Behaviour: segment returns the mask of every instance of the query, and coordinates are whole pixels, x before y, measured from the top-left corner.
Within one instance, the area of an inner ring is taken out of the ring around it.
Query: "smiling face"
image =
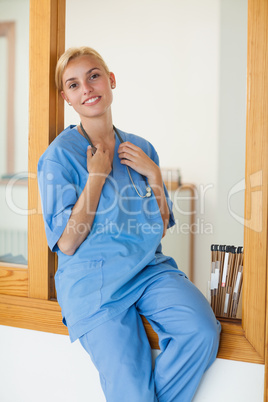
[[[73,107],[80,116],[81,120],[85,117],[90,118],[100,117],[106,113],[110,113],[112,101],[113,99],[112,90],[115,86],[115,78],[113,73],[107,73],[99,61],[93,56],[83,55],[70,60],[62,75],[62,80],[63,90],[61,94],[64,99],[73,106]]]

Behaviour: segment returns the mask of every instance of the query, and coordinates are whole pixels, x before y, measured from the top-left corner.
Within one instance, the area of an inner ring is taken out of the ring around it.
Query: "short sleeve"
[[[57,243],[64,230],[69,219],[73,208],[78,198],[76,189],[71,176],[67,169],[59,163],[48,159],[44,159],[40,158],[38,165],[38,183],[41,199],[42,209],[48,245],[52,251],[57,251],[58,249]]]
[[[170,198],[166,187],[164,182],[163,181],[163,185],[169,211],[170,214],[169,221],[167,228],[169,228],[175,225],[176,224],[173,212],[173,203]],[[152,146],[153,150],[152,160],[159,166],[160,166],[159,162],[159,158],[157,153],[153,147]]]

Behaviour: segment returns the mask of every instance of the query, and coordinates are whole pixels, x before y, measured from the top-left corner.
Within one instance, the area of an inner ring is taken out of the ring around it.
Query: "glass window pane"
[[[1,121],[0,136],[0,262],[27,265],[27,214],[28,192],[27,186],[28,154],[28,120],[29,76],[29,0],[13,0],[9,1],[1,0],[0,5],[0,114]]]
[[[7,38],[3,36],[0,36],[0,56],[1,54],[0,61],[0,86],[1,90],[0,93],[0,105],[1,103],[0,112],[1,129],[0,144],[0,149],[2,150],[1,154],[0,163],[0,174],[1,176],[6,173],[6,162],[7,156],[5,152],[3,152],[6,148],[7,144],[6,140],[7,128],[7,105],[5,100],[7,95],[7,79],[6,81],[7,73],[7,54],[8,56],[7,49]]]

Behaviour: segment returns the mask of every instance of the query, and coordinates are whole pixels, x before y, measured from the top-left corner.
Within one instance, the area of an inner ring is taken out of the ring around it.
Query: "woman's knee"
[[[216,358],[218,350],[220,338],[221,326],[214,316],[211,320],[204,320],[200,326],[199,325],[197,336],[199,340],[199,347],[204,355],[207,359],[207,365],[206,369],[213,363]]]

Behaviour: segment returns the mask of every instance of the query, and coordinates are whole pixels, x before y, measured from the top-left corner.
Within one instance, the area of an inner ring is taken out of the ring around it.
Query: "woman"
[[[175,225],[172,210],[172,204],[162,180],[157,153],[151,144],[141,137],[118,130],[113,126],[111,107],[116,80],[99,54],[90,47],[70,48],[59,59],[56,70],[56,84],[64,99],[79,114],[81,125],[67,127],[51,144],[39,160],[38,177],[46,231],[49,247],[58,254],[58,269],[55,278],[58,301],[62,309],[63,321],[68,328],[71,341],[79,340],[98,369],[103,390],[108,402],[191,401],[204,372],[215,360],[219,341],[220,328],[207,301],[199,291],[177,267],[173,259],[162,254],[160,242],[168,227]],[[144,315],[158,334],[161,351],[152,370],[151,351],[141,319],[140,314]]]

